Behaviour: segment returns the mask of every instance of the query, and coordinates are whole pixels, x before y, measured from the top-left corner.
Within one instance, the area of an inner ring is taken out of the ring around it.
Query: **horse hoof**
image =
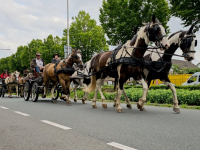
[[[46,98],[46,95],[42,95],[42,98]]]
[[[74,102],[77,102],[77,99],[74,99]]]
[[[132,108],[131,104],[127,104],[127,108],[132,109]]]
[[[117,112],[120,113],[125,113],[121,110],[123,109],[117,109]]]
[[[97,108],[97,106],[96,105],[92,105],[93,108]]]
[[[84,100],[81,101],[83,102],[81,103],[86,104],[86,101]]]
[[[180,113],[180,109],[179,108],[175,108],[174,106],[173,110],[174,112],[179,113]]]
[[[102,107],[106,109],[107,108],[107,104],[102,104]]]
[[[70,100],[66,100],[68,106],[71,106],[71,101]]]

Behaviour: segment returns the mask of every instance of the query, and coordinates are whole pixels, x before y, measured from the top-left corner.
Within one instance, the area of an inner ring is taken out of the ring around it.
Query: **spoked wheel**
[[[34,82],[32,86],[31,93],[32,93],[31,96],[33,102],[37,102],[39,94],[39,90],[38,83],[36,82]]]
[[[54,94],[55,100],[57,100],[59,96],[59,88],[57,88],[54,90]]]
[[[0,90],[0,98],[2,94],[2,87]]]
[[[30,83],[28,82],[26,82],[24,86],[24,100],[27,101],[29,100],[30,94],[31,90],[30,92]]]

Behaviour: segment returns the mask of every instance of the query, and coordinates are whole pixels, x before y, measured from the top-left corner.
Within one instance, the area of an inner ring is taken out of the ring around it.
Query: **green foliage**
[[[173,16],[178,17],[182,20],[184,25],[186,26],[190,26],[192,24],[199,24],[200,22],[200,17],[199,13],[200,7],[200,1],[198,0],[169,0],[169,1],[171,5],[171,11]]]
[[[99,53],[104,51],[108,51],[108,45],[106,45],[106,41],[105,34],[102,28],[102,27],[97,25],[95,20],[90,18],[90,15],[84,11],[80,11],[78,15],[74,18],[73,19],[72,17],[73,21],[71,24],[69,31],[70,40],[70,44],[73,48],[80,49],[82,50],[82,54],[84,62],[85,62],[91,59],[91,58],[95,53]],[[63,39],[62,38],[64,44],[67,45],[67,37],[66,39],[67,34],[67,30],[66,28],[63,32],[64,36]]]
[[[154,13],[156,16],[165,28],[166,29],[168,29],[167,23],[170,17],[170,12],[168,4],[169,3],[165,0],[103,0],[102,8],[100,8],[100,14],[99,18],[102,26],[109,39],[110,39],[109,44],[115,45],[121,42],[122,43],[126,43],[126,41],[132,39],[132,38],[137,32],[140,27],[146,22],[146,23],[151,21],[151,18]]]
[[[183,68],[181,69],[179,65],[172,65],[173,73],[174,74],[194,74],[196,72],[200,72],[200,68]]]
[[[180,104],[195,105],[199,106],[200,104],[200,92],[199,92],[200,86],[196,86],[199,88],[198,90],[194,90],[194,86],[190,86],[190,89],[189,86],[183,86],[181,87],[185,87],[185,89],[181,89],[177,88],[177,95],[179,103]],[[170,89],[151,89],[153,90],[149,90],[147,97],[147,102],[149,103],[168,104],[173,104],[173,97],[172,93]],[[141,98],[143,93],[142,88],[137,88],[133,87],[135,88],[129,88],[125,90],[125,92],[130,100],[133,102],[138,102],[139,98]],[[105,96],[106,100],[114,100],[115,94],[116,93],[107,93],[103,92],[104,96]],[[82,98],[84,94],[84,92],[80,90],[77,91],[78,98]],[[92,92],[91,94],[90,92],[88,99],[93,99],[94,95],[94,92]],[[121,100],[125,100],[125,98],[123,94],[121,97]],[[101,99],[100,95],[98,92],[97,99]],[[72,92],[71,97],[74,97],[74,95]]]

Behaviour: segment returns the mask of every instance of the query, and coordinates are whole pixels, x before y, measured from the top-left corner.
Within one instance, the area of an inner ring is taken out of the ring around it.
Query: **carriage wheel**
[[[59,88],[57,88],[54,90],[54,94],[55,100],[57,100],[59,96]]]
[[[31,93],[32,93],[31,96],[33,102],[37,102],[39,94],[39,90],[38,83],[36,82],[34,82],[32,86]]]
[[[0,90],[0,98],[2,94],[2,87]]]
[[[24,86],[24,100],[27,101],[29,100],[30,94],[31,90],[30,92],[30,83],[28,82],[26,82]]]

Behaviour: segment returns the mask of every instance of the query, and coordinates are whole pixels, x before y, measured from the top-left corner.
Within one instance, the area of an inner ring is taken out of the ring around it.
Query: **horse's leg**
[[[116,94],[114,99],[114,104],[113,104],[113,107],[116,107],[117,96],[118,96],[118,87],[117,87],[117,89],[116,89]],[[118,81],[116,81],[117,83]],[[118,86],[118,85],[117,86]]]
[[[122,111],[123,113],[122,108],[120,104],[120,101],[123,90],[124,82],[125,84],[126,80],[125,77],[126,79],[126,74],[122,74],[121,71],[121,66],[123,65],[119,65],[117,68],[118,74],[118,78],[119,76],[118,81],[118,91],[117,95],[116,104],[117,111],[118,113],[122,113]]]
[[[48,77],[46,72],[44,72],[43,74],[43,78],[44,82],[43,80],[44,88],[44,95],[43,93],[42,98],[46,98],[47,88],[48,90],[49,84],[49,77]]]
[[[107,108],[107,104],[105,98],[101,89],[101,87],[104,83],[104,80],[106,79],[100,79],[96,82],[99,82],[98,89],[98,90],[100,93],[102,101],[102,106],[103,108]]]
[[[92,106],[93,108],[97,108],[96,103],[97,96],[98,92],[98,82],[99,78],[96,83],[95,93],[94,94],[94,98],[92,100]]]
[[[85,104],[86,104],[86,101],[89,93],[88,92],[84,92],[84,95],[82,99],[82,103]],[[86,84],[82,84],[83,88],[87,88],[87,85]]]
[[[11,86],[8,86],[9,92],[9,97],[12,98],[12,93],[11,95],[12,90]]]
[[[143,87],[143,93],[142,98],[140,98],[138,103],[137,104],[138,110],[139,108],[142,112],[143,111],[146,109],[143,107],[146,101],[146,98],[148,90],[148,86],[146,82],[145,82],[143,78],[140,80],[139,80],[141,83]]]
[[[77,84],[75,84],[74,87],[73,91],[74,89],[74,102],[77,102],[77,92],[76,91],[79,85]]]
[[[66,93],[67,94],[65,98],[67,103],[67,105],[71,105],[71,102],[69,98],[70,90],[70,79],[69,79],[65,81]]]
[[[56,81],[57,82],[53,82],[52,89],[51,88],[52,101],[53,103],[57,103],[56,102],[54,95],[54,91],[56,86],[58,82]]]
[[[124,87],[123,88],[123,93],[125,97],[125,99],[127,103],[127,108],[132,109],[132,107],[129,99],[125,92]]]
[[[180,109],[178,105],[178,101],[175,87],[173,85],[170,81],[168,77],[164,80],[162,80],[166,86],[167,86],[171,89],[173,96],[173,102],[174,106],[173,111],[177,112],[175,113],[180,113]]]
[[[17,97],[19,97],[18,85],[14,88],[16,88]]]

